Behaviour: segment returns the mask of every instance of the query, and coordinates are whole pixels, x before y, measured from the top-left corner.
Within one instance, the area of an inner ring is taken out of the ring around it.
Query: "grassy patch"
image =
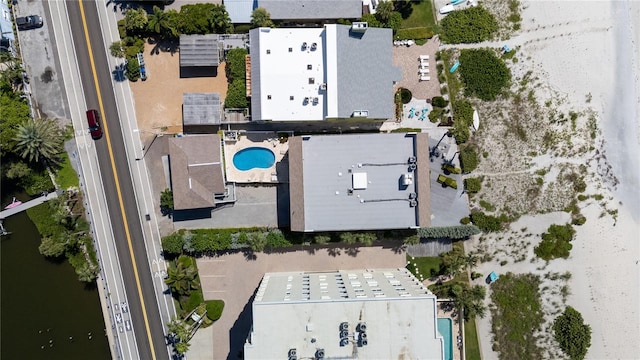
[[[58,168],[56,172],[56,181],[62,189],[67,189],[71,187],[79,187],[79,181],[78,176],[73,168],[72,168],[69,157],[67,153],[63,153],[61,156],[61,160]]]
[[[391,133],[410,133],[412,132],[419,133],[423,130],[420,128],[400,128],[392,130],[391,129]]]
[[[407,257],[407,263],[408,261],[407,269],[411,272],[418,278],[434,277],[440,274],[440,267],[442,263],[442,257],[416,257],[412,259],[408,254]]]
[[[403,20],[400,26],[400,29],[414,28],[419,27],[426,27],[434,31],[436,26],[432,3],[430,0],[425,0],[418,2],[397,2],[396,11],[399,11],[403,17]]]
[[[465,321],[464,326],[465,351],[465,355],[467,360],[481,360],[481,356],[480,351],[475,320],[471,320],[469,321]]]
[[[499,280],[492,285],[493,289],[491,299],[495,306],[491,309],[492,319],[492,331],[494,335],[494,349],[499,355],[499,359],[542,359],[542,350],[537,344],[535,333],[540,330],[544,319],[541,307],[539,290],[540,278],[532,274],[516,274],[508,273],[500,276]]]

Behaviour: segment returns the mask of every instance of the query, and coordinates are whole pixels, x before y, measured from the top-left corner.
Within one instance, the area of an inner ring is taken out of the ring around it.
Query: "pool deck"
[[[438,299],[437,314],[437,318],[448,318],[452,320],[452,326],[453,356],[453,360],[462,360],[464,359],[463,355],[464,347],[460,348],[457,347],[457,339],[458,335],[462,335],[462,329],[461,325],[458,320],[457,312],[452,311],[447,308],[447,300]],[[463,341],[464,344],[464,338]]]
[[[239,183],[288,183],[288,143],[280,143],[276,133],[272,132],[245,132],[240,134],[238,141],[224,140],[224,147],[225,168],[227,181]],[[275,156],[275,162],[273,166],[265,169],[257,168],[245,171],[238,170],[233,164],[233,157],[238,151],[252,147],[261,147],[271,150]]]

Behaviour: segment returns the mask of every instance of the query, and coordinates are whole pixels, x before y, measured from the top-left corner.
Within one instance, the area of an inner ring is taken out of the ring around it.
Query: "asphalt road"
[[[169,359],[163,328],[159,313],[142,232],[139,214],[126,156],[125,148],[113,90],[111,86],[111,70],[108,65],[96,8],[96,2],[83,2],[91,48],[93,55],[104,113],[102,117],[104,136],[95,142],[108,209],[123,277],[128,297],[133,327],[135,332],[140,359]],[[67,1],[67,5],[81,77],[88,109],[101,109],[91,65],[79,3],[75,1]],[[136,280],[132,251],[139,280],[140,289]],[[107,141],[111,142],[112,153],[109,152]],[[146,310],[147,322],[142,314]],[[129,239],[125,228],[128,227]],[[112,164],[115,165],[116,177]]]

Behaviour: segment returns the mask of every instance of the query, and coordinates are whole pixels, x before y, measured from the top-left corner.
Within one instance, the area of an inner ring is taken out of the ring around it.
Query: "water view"
[[[1,237],[1,258],[0,337],[2,341],[0,358],[5,359],[110,359],[110,353],[105,332],[98,292],[94,285],[88,286],[78,280],[73,268],[64,259],[58,262],[48,260],[37,251],[41,238],[36,228],[24,212],[4,220],[4,227],[12,234]]]

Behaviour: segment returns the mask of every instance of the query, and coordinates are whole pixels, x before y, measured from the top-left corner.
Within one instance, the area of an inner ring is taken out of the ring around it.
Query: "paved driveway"
[[[232,254],[211,258],[202,258],[197,261],[205,299],[224,299],[225,307],[222,317],[213,326],[213,359],[238,359],[251,325],[251,305],[254,294],[265,272],[308,271],[326,271],[344,269],[397,268],[404,267],[406,262],[404,251],[396,251],[390,247],[344,248],[320,248],[313,246],[316,251],[308,250],[300,250],[274,254],[259,253],[253,260],[241,253]]]

